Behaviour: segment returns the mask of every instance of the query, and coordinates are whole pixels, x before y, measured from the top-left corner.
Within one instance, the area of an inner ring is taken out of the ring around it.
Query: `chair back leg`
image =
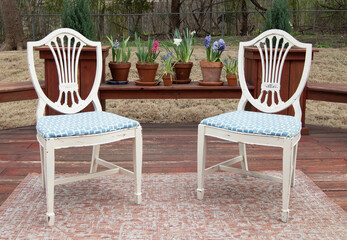
[[[246,144],[242,143],[239,143],[239,153],[242,158],[241,165],[242,170],[247,171],[248,171],[248,164],[247,159],[246,148]]]
[[[90,169],[90,173],[93,173],[97,172],[98,165],[96,161],[97,158],[99,158],[100,150],[100,145],[95,145],[94,147],[93,145],[92,157]]]
[[[291,185],[291,187],[294,187],[295,183],[295,176],[296,162],[297,158],[298,142],[294,147],[293,151],[294,151],[293,155],[292,170]]]
[[[41,168],[41,174],[42,184],[42,188],[45,189],[46,175],[45,168],[44,153],[44,149],[42,145],[40,143],[39,149],[40,147],[40,152]]]

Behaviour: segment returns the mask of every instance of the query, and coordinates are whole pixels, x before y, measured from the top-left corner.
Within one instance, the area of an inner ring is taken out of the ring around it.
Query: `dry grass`
[[[175,122],[198,122],[202,119],[209,116],[236,109],[237,100],[183,100],[107,100],[107,111],[112,112],[144,122],[170,123]],[[326,82],[347,84],[347,48],[331,48],[327,49],[320,49],[319,53],[315,54],[311,70],[309,81],[314,82]],[[334,103],[313,101],[308,101],[306,112],[306,123],[309,124],[347,128],[347,105]],[[5,103],[0,103],[0,129],[11,128],[35,124],[35,118],[36,100]],[[27,65],[26,51],[10,51],[8,52],[0,52],[0,82],[11,82],[30,81]],[[203,47],[195,47],[192,59],[194,63],[191,78],[195,80],[201,80],[201,72],[198,62],[205,57],[205,51]],[[132,52],[131,62],[133,63],[129,77],[130,82],[138,78],[136,69],[134,65],[136,61],[135,52],[134,48]],[[229,47],[227,52],[222,55],[225,56],[229,55],[233,57],[237,56],[237,47]],[[41,63],[37,64],[39,70],[39,75],[43,80],[43,67]],[[111,78],[107,67],[107,79]],[[110,60],[109,56],[106,62]]]

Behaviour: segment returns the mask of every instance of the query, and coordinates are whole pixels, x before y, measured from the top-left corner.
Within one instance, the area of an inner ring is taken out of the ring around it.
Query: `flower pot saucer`
[[[191,82],[191,79],[185,79],[183,80],[173,80],[173,83],[176,84],[187,84]]]
[[[160,84],[160,81],[150,82],[145,82],[138,80],[134,82],[136,83],[134,84],[141,86],[155,86]]]
[[[130,81],[126,80],[128,81],[115,81],[111,79],[109,80],[107,80],[107,84],[119,85],[126,84]]]
[[[200,80],[198,81],[199,85],[204,86],[221,86],[225,83],[223,81],[213,82],[205,82],[202,80]]]

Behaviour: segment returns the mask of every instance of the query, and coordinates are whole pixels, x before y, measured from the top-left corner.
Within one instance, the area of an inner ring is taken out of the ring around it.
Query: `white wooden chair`
[[[238,67],[239,79],[242,90],[242,94],[237,111],[222,114],[202,120],[198,128],[198,152],[197,156],[198,166],[198,184],[197,195],[198,199],[203,199],[204,195],[204,175],[219,170],[230,172],[238,173],[250,176],[263,178],[282,183],[282,221],[287,223],[289,215],[289,206],[290,186],[294,186],[295,171],[298,145],[301,135],[301,111],[299,99],[308,78],[311,64],[312,54],[312,45],[299,42],[289,34],[281,30],[272,29],[261,34],[253,40],[246,42],[240,42],[238,57],[239,63]],[[262,173],[249,171],[247,163],[246,144],[252,144],[279,147],[283,148],[283,174],[281,178],[266,175]],[[286,101],[282,101],[280,94],[280,88],[282,69],[288,52],[292,47],[296,47],[306,49],[305,61],[303,71],[300,82],[294,94]],[[246,84],[244,68],[244,57],[245,47],[256,46],[260,54],[262,66],[262,80],[260,96],[256,99],[250,94]],[[207,144],[206,140],[206,136],[210,136],[229,141],[239,143],[239,156],[221,163],[205,169]],[[292,116],[273,114],[287,108],[292,105],[296,114]],[[246,102],[250,102],[253,106],[263,112],[257,112],[245,111]],[[241,169],[229,166],[241,161]],[[279,40],[283,41],[283,45],[279,44]],[[273,41],[274,37],[277,41]]]
[[[136,121],[120,116],[102,111],[101,105],[98,98],[98,90],[100,85],[102,72],[102,56],[101,43],[89,40],[75,30],[64,28],[54,31],[40,41],[32,42],[27,43],[28,62],[31,78],[39,99],[37,111],[37,139],[40,145],[41,165],[43,186],[46,190],[47,212],[46,220],[49,226],[53,226],[55,217],[54,210],[54,186],[60,184],[118,173],[127,175],[135,179],[135,201],[138,205],[141,201],[142,142],[142,130],[140,124]],[[61,179],[55,179],[55,149],[71,147],[80,147],[83,146],[93,146],[91,161],[90,173]],[[59,97],[57,101],[53,102],[47,97],[41,88],[38,80],[35,68],[33,49],[38,46],[48,46],[52,52],[57,68],[59,83]],[[100,144],[104,144],[130,138],[133,138],[133,172],[106,161],[99,158]],[[88,46],[95,47],[96,55],[96,67],[95,80],[91,90],[87,98],[83,100],[79,95],[78,77],[79,73],[78,64],[81,51],[84,46]],[[44,116],[45,109],[47,106],[65,115]],[[92,103],[96,111],[78,113],[91,103]],[[98,172],[97,171],[98,164],[110,169]]]

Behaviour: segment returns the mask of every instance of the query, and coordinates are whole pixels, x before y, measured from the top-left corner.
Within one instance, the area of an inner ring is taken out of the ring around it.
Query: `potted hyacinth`
[[[223,85],[223,83],[220,79],[221,74],[223,66],[222,62],[221,61],[221,54],[225,51],[226,45],[223,39],[218,39],[220,40],[216,41],[211,45],[211,35],[210,35],[205,38],[204,44],[206,48],[206,55],[207,61],[200,61],[200,64],[202,72],[203,80],[198,82],[202,85]]]
[[[174,63],[174,59],[173,54],[172,52],[162,56],[162,62],[161,60],[163,72],[162,74],[162,78],[165,86],[171,86],[173,81],[175,77],[174,72],[174,68],[176,63]]]
[[[152,39],[148,38],[147,44],[143,43],[137,35],[135,32],[135,44],[137,48],[137,50],[136,55],[138,59],[138,62],[136,63],[136,67],[138,71],[139,76],[139,80],[134,82],[138,85],[156,85],[157,83],[155,80],[155,78],[158,67],[159,64],[155,62],[160,52],[159,49],[159,45],[158,41],[150,40]]]
[[[113,80],[114,82],[111,83],[118,84],[124,84],[128,83],[128,80],[127,80],[131,64],[129,61],[130,57],[130,47],[128,46],[127,45],[130,37],[129,37],[121,42],[116,41],[118,40],[113,41],[113,38],[107,37],[111,46],[112,52],[112,62],[109,63],[109,66]]]
[[[234,59],[233,59],[230,57],[228,57],[223,63],[226,74],[226,78],[229,86],[236,86],[237,84],[237,78],[238,64],[238,60]]]
[[[175,53],[176,60],[176,64],[174,69],[176,77],[176,78],[173,83],[188,83],[191,81],[189,77],[190,75],[193,64],[190,60],[192,54],[194,50],[192,47],[194,38],[193,38],[196,32],[195,31],[191,31],[187,28],[183,33],[182,35],[178,29],[175,30],[172,40],[169,36],[170,44],[170,45],[173,49]]]

